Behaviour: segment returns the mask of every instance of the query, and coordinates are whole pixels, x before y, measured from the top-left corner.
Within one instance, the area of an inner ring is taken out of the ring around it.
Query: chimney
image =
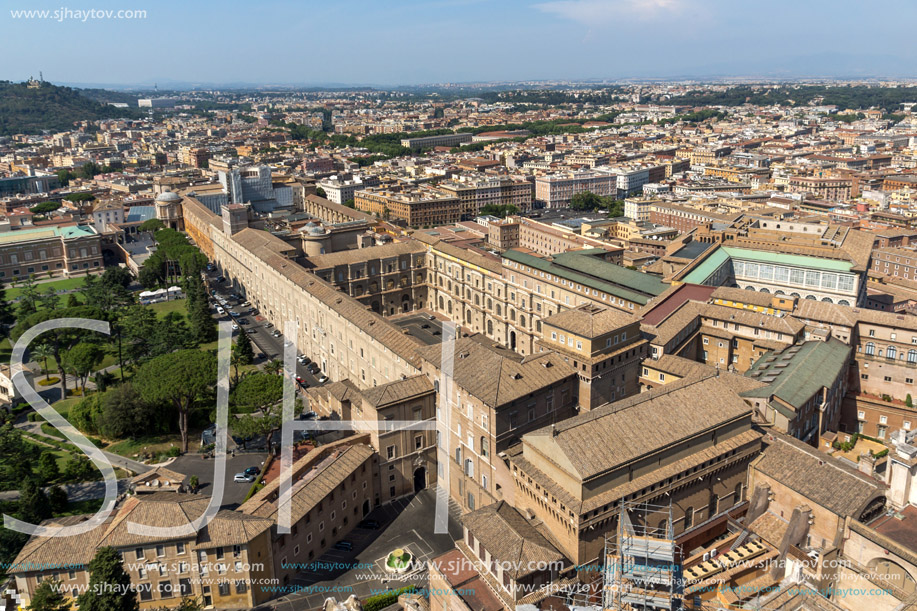
[[[859,471],[871,477],[874,476],[875,472],[876,459],[871,450],[866,454],[860,455],[858,465]]]

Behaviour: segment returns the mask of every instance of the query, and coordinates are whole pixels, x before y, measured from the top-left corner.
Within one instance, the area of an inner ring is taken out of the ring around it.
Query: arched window
[[[832,299],[827,297],[825,297],[821,299],[822,302],[833,303]]]
[[[868,355],[874,355],[875,353],[875,347],[874,343],[870,342],[869,341],[866,345],[865,350],[865,354]]]
[[[840,305],[844,306],[848,306],[851,304],[846,300],[842,300],[837,303]]]
[[[897,355],[897,351],[895,347],[890,345],[887,349],[886,353],[886,357],[890,360],[894,360],[895,359]]]
[[[907,358],[907,362],[910,363],[917,363],[917,350],[913,349],[911,349],[908,353]]]
[[[526,325],[526,321],[525,316],[521,316],[521,314],[519,318],[519,323],[521,327],[525,327]]]
[[[742,502],[742,497],[744,485],[741,481],[735,486],[734,499],[735,504]]]
[[[694,513],[694,507],[689,507],[685,509],[684,522],[684,526],[685,530],[689,529],[693,525]]]

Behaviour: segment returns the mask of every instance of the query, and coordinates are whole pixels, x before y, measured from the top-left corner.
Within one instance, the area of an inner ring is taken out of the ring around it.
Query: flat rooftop
[[[867,526],[906,547],[912,551],[917,553],[917,507],[909,505],[900,511],[892,514],[883,514]]]

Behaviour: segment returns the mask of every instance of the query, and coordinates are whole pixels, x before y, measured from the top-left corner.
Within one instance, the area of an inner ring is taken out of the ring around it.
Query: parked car
[[[248,307],[250,306],[250,302],[246,301],[242,303],[241,302],[240,307]]]
[[[239,483],[250,483],[254,481],[255,477],[254,475],[249,475],[245,472],[241,472],[234,475],[234,482]]]
[[[308,420],[312,420],[317,418],[317,414],[313,411],[307,411],[309,412],[304,412],[302,415],[302,419]]]
[[[245,325],[249,324],[249,321],[247,319],[243,318],[238,318],[237,317],[236,322],[241,325]]]
[[[376,530],[380,528],[380,524],[378,521],[371,519],[365,519],[358,523],[358,527],[365,529]]]
[[[260,472],[260,468],[258,467],[253,466],[244,470],[244,474],[252,477],[256,477]]]
[[[269,322],[266,322],[263,326],[265,327],[263,328],[269,329],[273,327],[273,324]]]
[[[218,314],[222,316],[223,315],[225,314],[225,311],[223,307],[221,306],[217,306],[216,310]]]
[[[272,333],[271,335],[276,338],[281,336],[282,335],[280,331],[275,329]]]
[[[353,545],[351,542],[344,540],[336,542],[333,546],[333,548],[340,551],[353,551]]]
[[[298,363],[303,366],[307,366],[312,362],[311,359],[303,355],[300,355],[297,359]]]
[[[226,280],[227,279],[223,276],[220,276],[216,278],[216,282],[221,283],[225,282]]]
[[[257,333],[256,329],[252,328],[250,328],[246,330],[246,333],[250,335],[253,334]]]
[[[429,329],[430,327],[431,326],[427,323],[425,323],[421,325],[422,330],[423,329]]]
[[[323,384],[329,381],[329,380],[328,376],[324,375],[323,375],[318,378],[318,382],[321,384]]]
[[[239,330],[240,327],[239,326],[237,323],[233,322],[231,326],[232,330],[235,331]]]
[[[240,316],[241,314],[238,312],[234,311],[230,311],[229,313],[231,317],[236,318]]]

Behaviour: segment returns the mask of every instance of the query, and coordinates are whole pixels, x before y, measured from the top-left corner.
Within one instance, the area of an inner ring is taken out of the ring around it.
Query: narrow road
[[[93,482],[85,482],[66,484],[59,486],[65,491],[70,502],[76,502],[94,499],[104,499],[105,489],[104,481],[95,481]],[[0,492],[0,501],[14,501],[19,499],[19,490],[13,490]],[[118,490],[119,494],[124,492],[128,489],[129,483],[129,478],[118,479]],[[50,488],[46,487],[45,492]]]

